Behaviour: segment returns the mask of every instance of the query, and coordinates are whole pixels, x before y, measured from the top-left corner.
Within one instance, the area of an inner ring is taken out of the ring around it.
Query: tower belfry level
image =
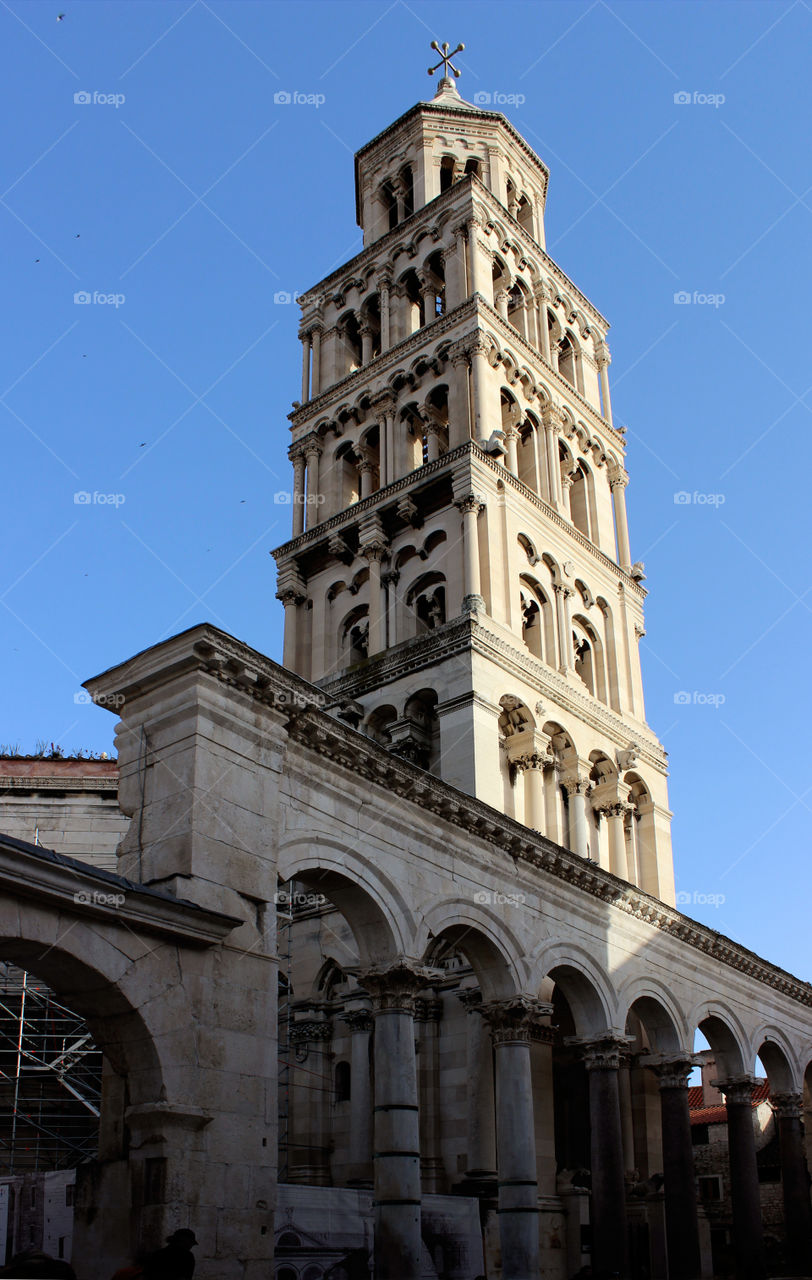
[[[674,896],[665,750],[646,723],[638,645],[644,632],[642,566],[632,563],[625,507],[625,440],[612,421],[606,320],[545,251],[544,215],[549,171],[503,115],[464,102],[446,71],[448,46],[438,47],[444,72],[433,100],[416,105],[356,153],[357,218],[363,233],[363,251],[301,296],[302,389],[292,417],[293,538],[275,552],[285,619],[284,665],[322,687],[337,715],[391,750],[668,903]]]

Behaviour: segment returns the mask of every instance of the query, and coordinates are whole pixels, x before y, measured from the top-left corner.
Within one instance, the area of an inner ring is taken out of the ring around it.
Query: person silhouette
[[[193,1231],[188,1228],[182,1228],[173,1232],[167,1239],[167,1244],[147,1257],[144,1263],[142,1273],[145,1280],[191,1280],[195,1267],[195,1258],[191,1251],[198,1242]]]

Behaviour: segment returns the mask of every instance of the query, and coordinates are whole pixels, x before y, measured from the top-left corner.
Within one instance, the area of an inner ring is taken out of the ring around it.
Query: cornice
[[[431,321],[406,338],[401,340],[377,356],[289,414],[291,429],[295,430],[311,418],[318,418],[331,402],[344,399],[346,390],[356,383],[360,387],[370,382],[386,369],[388,365],[396,366],[414,350],[427,346],[470,315],[471,320],[477,319],[476,299],[481,295],[473,295],[456,307]],[[474,336],[463,333],[462,337]]]
[[[82,919],[109,922],[139,931],[149,931],[196,946],[210,946],[223,941],[243,920],[208,910],[59,853],[0,836],[0,881],[6,894],[48,902],[58,909]]]
[[[745,948],[578,855],[555,844],[503,814],[389,753],[348,727],[322,714],[307,712],[289,724],[291,739],[329,760],[331,771],[345,767],[357,782],[359,778],[384,788],[388,795],[395,794],[505,852],[517,862],[523,862],[652,927],[699,952],[775,990],[806,1007],[812,1007],[812,987]]]
[[[31,775],[13,776],[9,775],[0,777],[0,794],[7,791],[32,792],[64,791],[77,792],[109,792],[114,798],[118,791],[118,774],[113,775],[72,777],[50,776],[46,777]]]
[[[465,457],[472,442],[467,442],[453,450],[448,452],[431,462],[426,463],[412,472],[372,494],[310,529],[271,552],[275,559],[280,560],[316,545],[328,534],[336,530],[355,523],[359,517],[407,490],[422,485],[424,479],[450,468],[455,462]]]
[[[647,592],[638,581],[602,551],[577,528],[541,498],[528,486],[482,450],[475,441],[471,441],[473,456],[534,505],[550,522],[558,527],[607,568],[613,578],[621,580],[628,590],[637,595],[641,601],[645,599]]]
[[[399,494],[421,486],[429,478],[447,469],[467,457],[483,464],[501,480],[527,499],[552,523],[573,539],[577,544],[608,570],[614,579],[622,583],[628,592],[643,601],[648,593],[636,580],[520,480],[485,453],[475,441],[469,440],[431,462],[427,463],[333,516],[274,549],[271,553],[278,563],[318,545],[327,535],[355,524],[360,517],[386,503]]]
[[[456,619],[419,638],[405,641],[389,650],[384,656],[365,663],[359,668],[320,684],[332,703],[352,701],[372,689],[379,689],[417,671],[430,667],[468,650],[497,663],[501,668],[530,685],[542,696],[546,693],[559,706],[590,727],[612,739],[620,749],[626,748],[631,737],[638,743],[640,757],[659,772],[667,773],[667,756],[651,729],[636,722],[632,726],[614,711],[572,688],[558,672],[519,650],[474,619],[468,617]]]
[[[107,700],[108,709],[112,709],[111,693],[116,692],[115,712],[126,717],[126,703],[147,684],[156,687],[192,670],[233,687],[239,695],[280,712],[280,690],[285,692],[287,740],[323,758],[332,778],[343,768],[356,783],[360,778],[382,787],[387,795],[395,794],[507,853],[516,862],[523,862],[654,928],[701,953],[777,991],[805,1007],[812,1007],[812,987],[729,939],[666,904],[485,804],[389,752],[322,710],[323,692],[211,624],[200,624],[85,683]],[[120,879],[49,852],[47,860],[70,864],[70,875],[83,874],[109,884]],[[33,890],[40,893],[39,880],[31,877],[32,865],[41,863],[35,848],[5,839],[1,851],[24,849]],[[226,933],[238,922],[188,905],[185,910],[197,913],[197,919],[219,920]],[[175,912],[178,903],[163,902],[160,909]],[[150,891],[134,885],[134,894]]]

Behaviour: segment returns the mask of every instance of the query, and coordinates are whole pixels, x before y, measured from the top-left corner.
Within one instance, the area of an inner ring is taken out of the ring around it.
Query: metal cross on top
[[[457,79],[462,73],[451,65],[451,58],[460,52],[464,51],[465,47],[463,43],[459,43],[457,47],[449,53],[449,44],[445,41],[442,46],[436,41],[431,41],[431,48],[441,55],[440,60],[434,67],[428,69],[428,74],[433,75],[442,65],[444,78],[447,78],[449,69]]]

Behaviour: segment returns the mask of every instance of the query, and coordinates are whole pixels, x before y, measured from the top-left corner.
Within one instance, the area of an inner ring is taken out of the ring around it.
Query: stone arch
[[[794,1050],[785,1034],[773,1025],[763,1024],[751,1039],[752,1055],[750,1067],[751,1073],[755,1073],[755,1060],[757,1055],[763,1065],[769,1080],[771,1093],[800,1092],[803,1082],[803,1068]]]
[[[732,1077],[744,1074],[750,1066],[751,1058],[748,1036],[738,1018],[722,1004],[717,1002],[706,1002],[694,1008],[688,1020],[691,1030],[700,1030],[707,1040],[716,1057],[720,1078]]]
[[[295,880],[313,892],[324,894],[344,917],[354,936],[363,965],[372,965],[391,961],[398,955],[411,954],[415,928],[412,910],[400,892],[370,859],[353,847],[327,841],[318,833],[304,835],[298,831],[292,838],[281,843],[279,853],[279,875],[284,881]]]
[[[173,1059],[179,1057],[193,1067],[191,1048],[165,1026],[184,1026],[190,1016],[180,987],[158,958],[147,960],[151,947],[132,932],[127,934],[127,943],[132,942],[132,955],[123,941],[105,937],[104,928],[77,918],[68,925],[68,918],[55,909],[6,899],[0,905],[0,959],[32,973],[50,986],[60,999],[86,1022],[95,1043],[119,1075],[127,1078],[130,1105],[151,1102],[167,1094],[159,1046],[171,1038]],[[161,1031],[150,1029],[145,992],[161,1007]],[[175,1013],[166,1018],[166,1004],[171,1004]],[[144,958],[139,965],[139,950]]]
[[[619,1007],[627,1033],[634,1033],[630,1023],[633,1015],[638,1019],[646,1034],[648,1041],[648,1050],[653,1053],[667,1053],[692,1052],[685,1017],[667,987],[656,979],[646,976],[633,979],[619,991]]]
[[[542,990],[543,983],[548,979],[560,987],[571,1009],[578,1035],[586,1037],[595,1036],[618,1025],[617,997],[607,973],[587,950],[567,941],[556,939],[542,943],[532,954],[531,960],[535,989]]]
[[[475,972],[484,1000],[507,998],[527,990],[527,972],[524,960],[526,950],[518,936],[505,920],[505,906],[490,907],[476,901],[477,893],[473,892],[470,899],[447,899],[436,904],[422,917],[420,939],[428,963],[436,963],[444,948],[464,952]],[[492,897],[490,891],[482,890],[479,897]]]

